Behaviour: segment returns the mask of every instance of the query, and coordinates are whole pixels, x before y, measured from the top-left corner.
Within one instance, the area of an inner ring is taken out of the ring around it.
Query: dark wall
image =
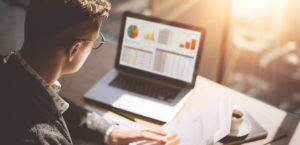
[[[0,1],[0,50],[0,54],[4,55],[11,51],[12,50],[16,50],[20,49],[21,46],[24,38],[23,34],[24,34],[23,26],[25,17],[25,13],[24,9],[17,6],[13,4]]]

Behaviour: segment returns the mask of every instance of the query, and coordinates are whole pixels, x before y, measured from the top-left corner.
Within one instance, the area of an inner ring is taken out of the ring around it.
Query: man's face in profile
[[[95,40],[97,40],[99,37],[101,24],[100,20],[99,22],[92,21],[88,21],[81,24],[80,24],[71,29],[72,32],[73,30],[76,35],[77,33],[79,38],[80,36],[80,39],[86,39],[91,41],[75,41],[65,49],[64,48],[65,52],[63,57],[65,57],[65,61],[62,74],[69,74],[77,72],[82,66],[86,60],[93,49],[93,45]]]

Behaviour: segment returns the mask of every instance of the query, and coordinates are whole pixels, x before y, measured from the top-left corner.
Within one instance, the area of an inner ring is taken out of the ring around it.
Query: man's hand
[[[166,135],[166,133],[159,132],[157,131],[147,130],[141,131],[127,128],[123,127],[118,127],[114,129],[109,136],[108,141],[109,145],[128,145],[131,143],[136,143],[139,145],[147,144],[151,143],[151,145],[165,145],[166,143],[163,139]]]

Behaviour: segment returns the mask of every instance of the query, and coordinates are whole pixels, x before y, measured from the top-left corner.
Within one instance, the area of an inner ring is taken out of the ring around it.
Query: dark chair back
[[[2,69],[4,62],[3,63],[4,56],[0,55],[0,72],[2,72]]]
[[[2,67],[4,63],[3,59],[4,61],[4,56],[0,55],[0,71],[2,71]]]
[[[4,62],[3,59],[4,61],[4,56],[0,55],[0,65],[4,63]]]

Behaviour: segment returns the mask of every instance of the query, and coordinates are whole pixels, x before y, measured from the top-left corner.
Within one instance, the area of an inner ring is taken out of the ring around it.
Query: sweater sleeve
[[[68,111],[64,112],[63,116],[69,129],[70,133],[73,138],[81,139],[94,142],[96,143],[100,143],[105,144],[105,136],[107,131],[112,125],[106,121],[103,117],[93,112],[91,112],[76,104],[72,102],[67,100],[70,105]]]

